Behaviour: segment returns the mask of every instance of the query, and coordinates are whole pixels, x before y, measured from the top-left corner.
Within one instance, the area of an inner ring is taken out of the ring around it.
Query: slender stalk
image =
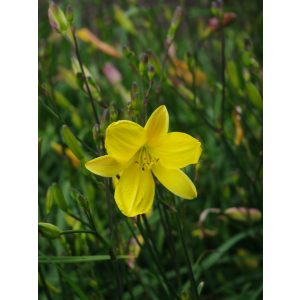
[[[149,236],[149,241],[151,246],[152,246],[153,251],[158,263],[159,268],[167,286],[168,286],[169,290],[173,297],[174,297],[177,299],[178,299],[178,295],[175,293],[174,289],[170,284],[159,262],[159,260],[160,256],[154,240],[147,218],[145,215],[142,215],[142,216],[145,226],[147,233],[147,239]]]
[[[91,225],[87,222],[83,221],[81,218],[76,215],[72,214],[73,213],[68,212],[68,215],[82,223],[84,225],[90,228],[91,228]]]
[[[55,119],[57,123],[58,126],[61,126],[65,124],[67,125],[66,122],[62,121],[57,113],[47,104],[40,99],[39,100],[39,101],[45,108]],[[88,152],[94,155],[98,155],[98,152],[94,151],[89,145],[82,140],[73,132],[73,133],[75,137],[83,146]]]
[[[178,219],[178,215],[179,214],[175,213],[175,217],[182,245],[183,245],[183,248],[186,261],[188,268],[188,270],[192,286],[193,297],[195,300],[199,299],[197,288],[197,286],[193,272],[192,267],[192,265],[189,256],[186,244],[183,233],[182,226],[180,219],[179,217]],[[175,198],[174,200],[174,206],[175,204]]]
[[[179,267],[177,259],[174,241],[171,230],[170,221],[169,223],[168,213],[166,207],[158,202],[158,208],[161,220],[166,234],[169,247],[171,256],[174,261],[175,265],[175,269],[177,284],[179,288],[181,285],[181,280],[179,271]]]
[[[125,221],[132,235],[139,246],[141,249],[142,247],[142,245],[138,239],[131,224],[129,223],[128,218],[125,218]],[[143,229],[139,227],[139,223],[138,222],[139,231],[140,231],[143,238],[146,246],[152,256],[153,256],[153,252],[151,248],[150,249],[150,244],[148,244],[148,240],[144,237],[144,233]],[[166,289],[166,293],[168,294],[168,290],[164,282],[157,272],[154,272],[154,274],[157,278],[160,283],[161,281],[162,286]],[[142,279],[140,279],[143,286],[146,291],[146,287],[145,287],[143,282]],[[157,267],[156,261],[154,258],[155,262],[155,266]]]
[[[166,45],[164,55],[162,64],[161,73],[159,81],[159,85],[161,84],[164,74],[167,62],[169,55],[169,50],[173,42],[173,40]]]
[[[209,128],[216,133],[220,133],[220,129],[212,124],[207,118],[205,115],[205,112],[199,108],[198,109],[195,105],[195,109],[199,116],[204,122],[208,127]],[[183,100],[187,103],[189,103],[186,98],[183,97],[176,89],[172,90]]]
[[[96,235],[96,236],[98,235],[96,231],[86,230],[66,230],[62,232],[61,231],[61,235],[76,234],[84,233]]]
[[[153,81],[151,80],[149,80],[149,85],[146,93],[144,97],[144,121],[145,125],[148,117],[147,107],[148,109],[148,99],[150,92],[152,88]]]
[[[155,273],[158,277],[162,284],[169,298],[172,299],[170,295],[170,293],[175,294],[172,296],[175,296],[175,299],[179,299],[177,295],[175,293],[172,288],[169,284],[165,274],[159,262],[159,258],[156,255],[153,248],[148,235],[145,231],[142,225],[142,223],[140,217],[139,215],[137,225],[142,236],[144,240],[146,246],[152,256],[154,262],[161,277],[161,278]]]
[[[221,116],[221,126],[223,132],[224,130],[225,112],[225,40],[224,29],[221,29],[221,71],[222,89]]]
[[[120,276],[119,271],[119,264],[116,258],[115,249],[113,243],[109,250],[111,258],[111,261],[115,278],[116,278],[117,288],[117,295],[118,299],[121,299],[122,291],[122,285]],[[113,215],[110,198],[109,184],[109,180],[108,177],[105,181],[106,198],[106,202],[109,215],[109,227],[112,235],[115,235]]]
[[[135,240],[140,248],[142,248],[142,245],[138,239],[134,231],[134,230],[130,224],[127,217],[125,217],[125,221],[127,226]]]
[[[46,282],[44,277],[43,272],[40,266],[39,265],[38,269],[41,281],[44,288],[45,293],[48,300],[52,300],[52,298]]]
[[[84,83],[86,87],[89,97],[92,107],[96,123],[97,124],[99,124],[99,120],[95,104],[95,101],[93,97],[87,80],[83,66],[83,65],[80,54],[77,39],[73,29],[71,30],[74,41],[75,53],[80,66],[81,71]]]
[[[77,39],[73,29],[72,34],[74,41],[75,53],[78,60],[83,77],[84,82],[87,90],[92,107],[96,123],[97,124],[99,124],[99,119],[96,108],[94,99],[91,92],[85,73],[82,62],[79,50]],[[117,262],[115,253],[113,247],[111,247],[110,250],[111,260],[113,267],[115,278],[116,276],[118,294],[118,298],[120,298],[122,293],[121,280],[120,281],[118,262]],[[106,191],[106,201],[109,214],[109,226],[112,233],[114,233],[113,219],[112,215],[112,211],[110,203],[109,186],[109,181],[105,181]]]

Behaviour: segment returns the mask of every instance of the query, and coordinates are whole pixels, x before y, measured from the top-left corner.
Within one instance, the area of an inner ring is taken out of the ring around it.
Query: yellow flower
[[[123,120],[115,122],[108,126],[106,131],[105,146],[108,154],[91,160],[86,163],[86,168],[90,171],[98,175],[105,177],[112,177],[117,176],[119,179],[115,185],[115,192],[114,196],[118,207],[123,214],[129,217],[133,217],[137,215],[147,213],[151,208],[154,200],[155,186],[153,175],[170,191],[176,195],[185,199],[192,199],[197,197],[197,192],[193,183],[190,179],[181,169],[188,165],[197,163],[202,151],[200,142],[188,134],[177,132],[168,133],[169,123],[169,116],[166,108],[163,104],[153,112],[143,129],[139,124],[127,120]]]

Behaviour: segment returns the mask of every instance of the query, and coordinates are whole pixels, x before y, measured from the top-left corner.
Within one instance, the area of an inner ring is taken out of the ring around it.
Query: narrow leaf
[[[260,110],[262,110],[263,106],[262,98],[259,91],[258,90],[254,84],[250,82],[247,82],[246,87],[247,93],[250,100],[254,106]]]
[[[107,261],[111,260],[111,259],[110,255],[97,255],[93,256],[40,256],[39,259],[39,263],[60,263],[64,264],[69,263],[81,263],[90,262],[103,261]],[[132,258],[132,256],[126,255],[120,255],[116,257],[118,258],[116,259],[128,259]]]

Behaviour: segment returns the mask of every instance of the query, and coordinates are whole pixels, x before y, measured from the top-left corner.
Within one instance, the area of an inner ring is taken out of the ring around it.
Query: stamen
[[[149,169],[149,170],[157,163],[159,159],[152,156],[151,155],[149,151],[146,147],[144,147],[139,151],[138,155],[138,159],[134,162],[138,164],[139,164],[142,171],[145,171],[145,168]]]

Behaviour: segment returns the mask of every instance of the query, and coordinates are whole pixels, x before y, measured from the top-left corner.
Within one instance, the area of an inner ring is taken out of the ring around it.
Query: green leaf
[[[119,6],[115,5],[114,6],[114,13],[115,19],[120,25],[123,29],[134,35],[136,34],[136,30],[134,25],[127,15],[126,14]]]
[[[58,263],[62,264],[73,263],[81,263],[90,262],[103,261],[107,261],[111,260],[111,259],[110,255],[96,255],[92,256],[40,256],[39,259],[39,263],[52,263],[56,264]],[[132,258],[132,256],[126,255],[120,255],[115,258],[120,259],[127,259]]]
[[[67,211],[68,209],[68,207],[64,196],[62,191],[60,187],[57,183],[53,183],[51,187],[51,193],[55,201],[59,208],[60,208],[64,211]]]
[[[259,91],[258,90],[254,84],[250,82],[247,82],[246,84],[246,88],[248,96],[253,105],[260,110],[262,110],[263,106],[262,98]]]
[[[226,67],[230,84],[231,84],[234,89],[239,89],[240,87],[240,83],[238,73],[236,66],[236,64],[232,60],[227,63],[227,67]]]
[[[62,136],[65,142],[74,154],[79,160],[82,160],[84,157],[84,155],[79,143],[74,135],[70,129],[67,125],[63,125],[62,128],[61,133],[62,131]]]
[[[53,204],[54,196],[53,198],[52,186],[50,186],[47,191],[46,198],[46,214],[48,215],[50,212],[52,208]]]
[[[224,243],[218,248],[210,255],[206,258],[205,258],[199,266],[199,260],[194,264],[193,268],[195,271],[195,276],[196,278],[200,278],[202,272],[210,268],[218,262],[227,252],[230,249],[240,241],[244,239],[255,232],[254,230],[248,230],[250,231],[243,232],[236,235],[231,238]]]

